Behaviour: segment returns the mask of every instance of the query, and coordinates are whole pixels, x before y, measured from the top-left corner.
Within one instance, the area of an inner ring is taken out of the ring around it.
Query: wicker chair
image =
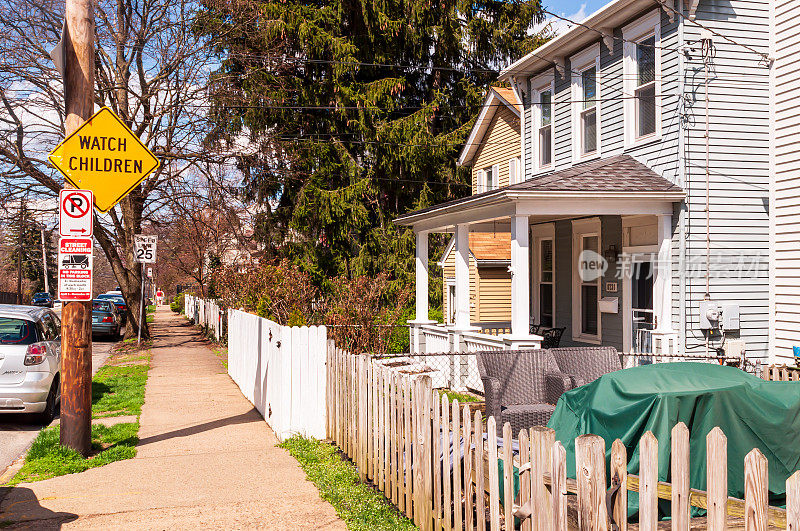
[[[541,345],[543,349],[548,349],[555,348],[559,347],[562,336],[566,329],[564,326],[559,328],[548,328],[541,331],[542,339]]]
[[[486,415],[496,417],[498,434],[506,422],[509,422],[515,436],[522,429],[546,424],[555,408],[555,404],[562,393],[572,388],[570,376],[559,372],[554,358],[548,350],[530,350],[498,351],[482,351],[476,353],[478,369],[483,384],[486,404]]]
[[[554,348],[550,349],[560,371],[570,376],[572,387],[578,387],[595,380],[604,374],[622,369],[620,356],[614,347],[567,347],[563,348]]]

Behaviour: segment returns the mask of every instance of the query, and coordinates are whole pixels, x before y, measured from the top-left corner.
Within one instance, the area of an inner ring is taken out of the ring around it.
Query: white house
[[[746,355],[752,361],[765,360],[770,353],[770,82],[772,73],[770,53],[771,2],[747,0],[617,0],[501,71],[500,80],[510,83],[521,103],[521,171],[510,185],[403,215],[396,223],[413,228],[417,239],[417,316],[427,316],[428,233],[453,233],[455,242],[455,319],[451,326],[420,319],[412,322],[412,351],[539,346],[541,336],[531,333],[546,314],[549,327],[564,329],[561,345],[612,345],[620,351],[706,357]],[[468,251],[469,233],[503,231],[511,233],[511,333],[500,336],[480,333],[470,320]]]

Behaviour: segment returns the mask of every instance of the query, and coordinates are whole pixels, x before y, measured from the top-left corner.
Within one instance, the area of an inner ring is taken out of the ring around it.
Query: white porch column
[[[529,335],[530,327],[530,270],[529,219],[527,215],[512,215],[511,220],[511,270],[512,274],[511,285],[511,329],[513,337],[520,337]]]
[[[415,320],[419,322],[428,320],[429,312],[429,275],[428,252],[428,232],[416,232],[416,239],[415,285],[416,291],[416,315]]]
[[[671,330],[672,326],[671,320],[672,316],[672,252],[671,248],[672,232],[672,215],[658,215],[658,242],[659,248],[657,261],[655,265],[653,287],[654,294],[653,307],[657,322],[656,330],[663,331]]]
[[[455,245],[455,318],[454,326],[456,330],[464,330],[470,327],[470,312],[469,269],[469,224],[457,224],[454,237],[456,238]]]

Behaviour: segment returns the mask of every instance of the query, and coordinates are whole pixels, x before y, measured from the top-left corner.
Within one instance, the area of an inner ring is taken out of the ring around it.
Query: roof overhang
[[[629,20],[647,11],[657,8],[657,4],[652,0],[613,0],[564,33],[546,43],[513,63],[501,71],[499,79],[504,81],[536,74],[548,67],[557,66],[563,66],[565,58],[593,43],[602,40],[608,41],[612,39],[613,29],[624,24]]]
[[[491,87],[477,119],[470,132],[470,134],[462,150],[458,160],[458,165],[462,166],[470,164],[483,142],[483,138],[486,134],[493,117],[500,105],[504,105],[508,108],[518,117],[520,117],[520,112],[518,108],[496,93]]]
[[[398,225],[412,227],[415,232],[452,232],[456,224],[476,224],[509,218],[514,215],[535,216],[545,218],[556,218],[602,215],[665,215],[673,213],[673,203],[682,201],[685,197],[683,190],[647,192],[604,192],[509,190],[502,189],[442,204],[417,212],[413,212],[395,219]]]

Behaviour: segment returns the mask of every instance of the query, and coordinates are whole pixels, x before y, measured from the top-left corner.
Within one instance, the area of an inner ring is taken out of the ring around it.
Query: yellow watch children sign
[[[64,176],[68,183],[78,189],[91,190],[94,195],[95,207],[102,212],[107,212],[148,176],[158,168],[159,161],[138,138],[119,118],[110,108],[103,107],[55,148],[49,157],[50,161]]]

